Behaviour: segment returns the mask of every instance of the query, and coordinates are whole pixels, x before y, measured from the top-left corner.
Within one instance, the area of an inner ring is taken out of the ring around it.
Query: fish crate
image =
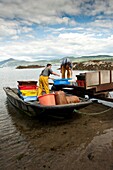
[[[20,94],[21,99],[22,99],[26,102],[33,101],[37,101],[38,99],[38,97],[36,96],[22,96],[22,94]]]
[[[68,79],[55,79],[54,81],[54,85],[69,85],[71,83],[68,81],[72,79],[70,78]]]
[[[23,96],[37,96],[37,90],[19,90],[18,88],[18,93],[22,95]]]
[[[23,90],[30,90],[37,89],[39,87],[36,85],[18,85],[18,89]]]
[[[37,85],[37,81],[17,81],[19,86],[28,86]]]

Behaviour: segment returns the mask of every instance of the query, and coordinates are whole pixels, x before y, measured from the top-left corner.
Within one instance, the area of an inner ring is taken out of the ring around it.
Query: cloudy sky
[[[0,60],[4,60],[10,58],[12,58],[20,60],[24,59],[25,60],[33,61],[41,59],[41,58],[46,59],[61,58],[67,56],[72,56],[77,57],[87,55],[97,55],[104,54],[113,55],[113,0],[0,0]]]

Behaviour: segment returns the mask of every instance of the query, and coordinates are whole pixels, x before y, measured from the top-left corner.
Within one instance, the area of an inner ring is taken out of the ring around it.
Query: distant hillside
[[[0,67],[14,67],[20,65],[18,64],[23,64],[21,65],[26,64],[27,61],[22,60],[20,61],[21,60],[16,60],[12,58],[10,58],[6,60],[0,62]]]
[[[113,61],[113,56],[105,55],[99,55],[95,56],[86,56],[78,57],[73,60],[75,62],[82,62],[92,60],[100,60],[109,61]]]
[[[60,59],[51,60],[51,63],[61,63],[61,62],[64,58],[68,58],[73,62],[83,62],[93,60],[100,60],[109,61],[113,61],[113,56],[105,55],[99,55],[95,56],[86,56],[76,57],[70,56],[64,57]]]
[[[0,67],[15,67],[22,66],[35,65],[44,65],[44,63],[48,62],[45,60],[33,61],[33,62],[22,60],[16,60],[11,58],[7,60],[5,60],[0,62]]]
[[[42,60],[44,59],[37,61],[33,61],[33,62],[22,60],[16,60],[12,58],[10,58],[6,60],[0,61],[0,67],[13,67],[24,66],[35,65],[44,66],[48,63],[50,63],[54,65],[60,65],[60,64],[63,59],[68,57],[73,62],[82,62],[94,60],[100,60],[109,61],[113,61],[113,56],[105,55],[98,55],[96,56],[84,56],[80,57],[68,56],[60,59],[46,60]]]
[[[6,63],[14,61],[14,59],[13,58],[9,58],[9,59],[1,61],[0,62],[0,66],[6,64]]]

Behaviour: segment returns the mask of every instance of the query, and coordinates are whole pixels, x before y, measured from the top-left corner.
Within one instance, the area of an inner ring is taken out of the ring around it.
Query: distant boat
[[[21,99],[18,93],[18,89],[16,88],[5,87],[3,88],[6,94],[8,99],[14,106],[20,110],[21,110],[27,114],[27,115],[32,116],[39,116],[43,117],[44,116],[63,117],[67,117],[71,116],[71,115],[74,111],[74,109],[79,109],[85,107],[90,104],[92,103],[92,101],[81,98],[80,97],[80,102],[78,103],[74,103],[58,105],[49,106],[41,105],[38,100],[36,101],[25,102],[25,101]]]

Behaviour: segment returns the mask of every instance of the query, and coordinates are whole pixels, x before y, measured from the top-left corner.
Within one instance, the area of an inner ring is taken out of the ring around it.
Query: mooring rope
[[[112,108],[111,106],[110,108],[100,112],[98,112],[94,113],[96,112],[92,113],[81,112],[75,109],[74,108],[74,112],[78,113],[79,114],[90,115],[88,116],[93,115],[97,115],[105,113],[113,109]]]

